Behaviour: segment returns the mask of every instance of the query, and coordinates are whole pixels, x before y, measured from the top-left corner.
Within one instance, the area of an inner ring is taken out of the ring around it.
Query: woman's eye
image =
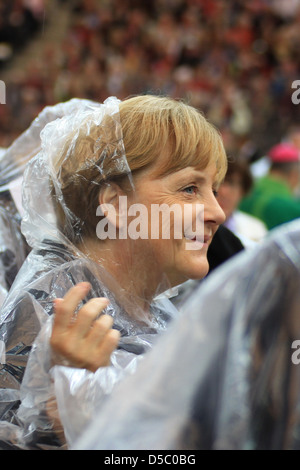
[[[213,190],[213,193],[216,198],[218,197],[218,191],[217,190]]]
[[[193,185],[188,187],[187,187],[183,189],[183,191],[189,194],[191,194],[191,195],[196,193],[197,189],[197,187]]]

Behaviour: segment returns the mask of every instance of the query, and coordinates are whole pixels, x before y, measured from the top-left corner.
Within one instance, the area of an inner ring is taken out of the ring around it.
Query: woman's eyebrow
[[[178,175],[171,174],[166,177],[168,178],[169,176],[171,183],[173,180],[173,184],[177,184],[184,185],[194,183],[202,184],[206,184],[210,182],[210,176],[208,175],[203,171],[199,171],[191,169],[187,170],[181,170]],[[212,184],[216,184],[215,179],[214,177],[212,183]]]
[[[191,181],[195,181],[200,183],[204,183],[208,181],[208,179],[206,175],[198,172],[193,171],[195,172],[192,172],[181,177],[183,178],[183,179]]]

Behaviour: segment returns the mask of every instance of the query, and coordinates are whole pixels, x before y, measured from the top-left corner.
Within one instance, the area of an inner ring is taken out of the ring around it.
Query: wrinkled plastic
[[[29,128],[20,135],[7,149],[3,148],[0,149],[0,306],[3,303],[10,288],[30,249],[21,231],[21,219],[23,212],[21,190],[23,174],[27,163],[41,150],[41,142],[40,133],[46,124],[74,111],[85,102],[86,107],[90,102],[86,100],[73,99],[66,103],[60,103],[54,106],[45,107],[37,117],[31,124]]]
[[[95,105],[95,103],[88,100],[82,100],[75,98],[67,102],[45,107],[34,120],[29,127],[18,137],[13,142],[7,149],[1,149],[0,174],[0,190],[3,191],[9,189],[12,181],[22,177],[27,164],[34,156],[38,154],[41,149],[41,141],[40,134],[46,124],[62,117],[67,114],[70,114],[83,105],[87,106],[91,104]]]
[[[112,176],[127,178],[128,186],[134,191],[131,173],[126,158],[119,115],[119,101],[112,96],[102,104],[83,100],[75,100],[76,107],[66,103],[61,116],[45,125],[40,135],[40,150],[26,165],[23,180],[23,208],[22,231],[32,250],[23,264],[0,314],[0,401],[1,419],[16,428],[15,440],[20,448],[60,448],[65,446],[65,438],[61,439],[57,430],[50,404],[55,395],[50,374],[51,352],[48,348],[54,299],[63,297],[70,288],[79,282],[90,281],[91,289],[85,300],[105,296],[111,301],[105,311],[114,318],[114,327],[121,332],[120,344],[112,359],[112,366],[98,372],[97,398],[103,401],[123,375],[133,370],[137,361],[150,348],[158,333],[164,331],[169,321],[177,312],[168,299],[158,299],[151,307],[151,318],[140,306],[140,298],[125,293],[111,274],[103,267],[101,258],[95,260],[82,235],[84,221],[79,219],[66,203],[63,191],[71,178],[78,184],[83,183],[83,173],[95,168],[102,180],[109,181]],[[122,253],[128,260],[128,278],[137,265],[143,265],[143,252],[137,250],[139,246],[138,240],[126,241],[127,251]],[[87,376],[83,386],[93,395],[94,375],[74,370],[76,377],[82,373]],[[65,429],[67,442],[72,442],[76,435],[75,417]],[[10,445],[6,438],[5,427],[1,427],[0,438],[4,446]],[[56,203],[62,212],[63,228],[57,216]],[[170,286],[162,279],[159,291],[163,291]],[[90,185],[99,189],[99,181],[88,180]],[[128,305],[135,312],[133,317],[128,315]],[[73,377],[66,379],[73,390]],[[90,420],[92,415],[85,411],[86,420]],[[145,256],[149,256],[149,250],[144,250]],[[30,363],[26,363],[31,350]],[[152,263],[155,268],[155,260],[152,256]],[[79,248],[81,242],[84,249]]]
[[[57,446],[68,448],[81,435],[82,431],[92,420],[96,409],[104,407],[107,400],[117,384],[136,371],[137,366],[147,352],[151,350],[157,339],[158,335],[165,331],[171,319],[176,318],[178,311],[165,299],[155,301],[152,309],[153,317],[152,324],[147,326],[142,325],[137,321],[129,320],[125,312],[120,311],[115,305],[111,305],[110,313],[115,319],[114,327],[121,330],[122,334],[118,348],[111,356],[111,365],[107,367],[101,367],[94,374],[85,369],[77,369],[67,366],[60,366],[51,367],[51,352],[47,346],[51,332],[52,316],[48,319],[35,341],[21,387],[20,395],[21,405],[16,415],[24,427],[26,436],[33,432],[33,428],[38,430],[39,436],[39,442],[31,438],[30,445],[41,446],[41,432],[45,436],[49,435],[49,441],[53,440],[53,430],[57,436],[60,432],[63,436]],[[56,414],[59,418],[58,430],[53,418]],[[55,396],[55,401],[51,400]]]
[[[19,212],[18,207],[14,198],[14,192],[19,190],[19,182],[12,179],[8,188],[0,186],[0,306],[2,305],[13,282],[17,273],[24,261],[29,251],[28,246],[21,232],[20,223],[21,225],[21,216]],[[6,159],[7,149],[0,149],[0,167]]]
[[[299,413],[300,381],[299,347],[300,333],[299,309],[300,301],[300,220],[276,230],[262,245],[238,255],[217,270],[199,286],[185,303],[180,315],[144,360],[134,375],[125,379],[115,390],[104,407],[96,413],[93,421],[72,448],[81,449],[127,450],[132,449],[169,450],[226,449],[300,449],[299,433],[300,417]],[[62,369],[56,374],[62,384],[66,372]],[[66,400],[61,404],[67,407]]]
[[[20,228],[21,218],[17,210],[9,192],[4,192],[0,193],[0,290],[0,306],[2,305],[11,286],[15,278],[27,255],[29,250]]]

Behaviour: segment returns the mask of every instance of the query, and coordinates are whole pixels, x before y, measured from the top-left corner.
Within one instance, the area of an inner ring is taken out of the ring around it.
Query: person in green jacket
[[[241,201],[240,209],[262,220],[266,225],[269,230],[277,226],[300,217],[300,201],[295,194],[300,182],[300,153],[298,148],[289,143],[280,143],[271,148],[268,154],[270,161],[270,168],[267,175],[257,180],[251,193]]]

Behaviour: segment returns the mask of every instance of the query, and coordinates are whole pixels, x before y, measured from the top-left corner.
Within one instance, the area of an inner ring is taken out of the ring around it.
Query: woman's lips
[[[191,241],[198,242],[203,242],[201,243],[206,244],[211,240],[212,236],[210,235],[206,235],[203,237],[199,237],[199,239],[198,240],[197,236],[192,237],[194,238],[189,237],[186,235],[185,234],[185,238],[186,238]]]

